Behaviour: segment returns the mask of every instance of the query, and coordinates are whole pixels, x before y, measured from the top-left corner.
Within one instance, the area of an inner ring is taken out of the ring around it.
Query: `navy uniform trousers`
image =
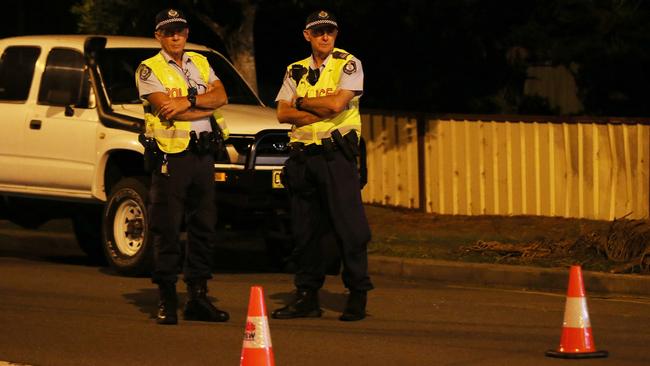
[[[296,288],[300,290],[320,289],[323,285],[326,272],[331,267],[332,261],[342,259],[343,266],[342,279],[345,286],[348,290],[367,291],[374,288],[367,273],[367,245],[371,236],[361,199],[359,176],[355,162],[348,160],[340,150],[326,151],[319,145],[310,145],[299,151],[294,150],[285,164],[285,182],[289,192],[293,234],[296,244],[292,259],[298,264],[294,281]]]
[[[167,174],[162,174],[160,167],[153,172],[149,199],[150,231],[153,236],[154,254],[154,270],[151,277],[154,283],[169,282],[176,282],[181,262],[185,281],[211,278],[211,268],[215,236],[215,224],[216,216],[214,179],[214,157],[210,154],[200,155],[190,150],[175,154],[167,154]],[[183,216],[185,220],[188,238],[183,259],[179,237]]]

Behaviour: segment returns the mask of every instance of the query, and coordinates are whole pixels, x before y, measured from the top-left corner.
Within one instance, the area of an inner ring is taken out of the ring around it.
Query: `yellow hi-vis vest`
[[[149,102],[143,98],[143,104],[145,115],[145,135],[156,139],[159,148],[166,153],[178,153],[183,151],[188,147],[190,139],[190,132],[192,128],[192,122],[175,120],[172,121],[162,120],[154,113],[153,108]],[[188,85],[186,79],[179,74],[165,59],[160,52],[158,54],[142,62],[145,65],[151,69],[153,73],[167,90],[170,98],[182,96],[187,96],[188,90]],[[210,65],[205,57],[195,52],[185,52],[201,73],[201,78],[207,85],[209,80]],[[223,134],[223,138],[227,139],[229,134],[223,117],[216,109],[213,115]],[[139,78],[136,74],[136,83],[139,83]]]
[[[322,144],[321,139],[330,137],[332,131],[337,130],[343,135],[352,130],[356,130],[360,135],[361,129],[361,121],[359,111],[359,96],[355,96],[348,105],[348,108],[334,117],[300,127],[293,126],[292,130],[289,134],[291,142],[301,142],[305,144]],[[334,94],[337,90],[342,72],[348,61],[352,59],[352,55],[341,49],[335,48],[329,60],[320,75],[319,79],[316,84],[312,86],[307,80],[308,73],[304,73],[296,85],[297,97],[316,97]],[[292,64],[288,66],[287,71],[291,77],[292,66],[299,65],[308,69],[312,62],[312,56]]]

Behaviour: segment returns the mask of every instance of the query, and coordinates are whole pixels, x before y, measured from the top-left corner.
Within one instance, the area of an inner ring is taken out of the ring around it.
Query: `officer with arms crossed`
[[[154,250],[154,269],[151,280],[159,286],[160,298],[157,320],[158,324],[177,324],[177,302],[176,285],[178,269],[182,262],[184,278],[188,289],[188,300],[184,308],[184,320],[223,322],[229,319],[228,313],[213,306],[207,297],[207,280],[211,278],[211,265],[215,235],[216,208],[214,204],[214,187],[213,176],[215,147],[221,138],[227,138],[227,129],[218,127],[224,120],[216,110],[227,103],[226,91],[205,57],[197,53],[184,51],[189,31],[187,21],[179,10],[168,9],[156,14],[155,38],[161,43],[161,52],[141,63],[135,77],[144,106],[146,131],[142,139],[152,172],[152,179],[149,201],[150,231],[153,236]],[[183,215],[186,223],[188,237],[185,257],[181,258],[179,235]]]
[[[361,127],[359,111],[359,99],[363,90],[363,73],[360,61],[346,51],[333,47],[339,30],[334,14],[320,10],[309,15],[303,33],[305,40],[311,44],[312,56],[288,66],[282,86],[276,99],[278,121],[294,125],[290,134],[291,156],[286,162],[284,181],[290,193],[292,225],[297,250],[295,254],[298,268],[295,277],[296,296],[288,305],[273,312],[272,316],[278,320],[300,317],[320,317],[322,313],[319,305],[318,292],[324,282],[333,246],[337,245],[343,262],[342,280],[349,292],[346,306],[339,320],[348,321],[362,320],[366,315],[367,291],[374,288],[367,273],[367,244],[370,239],[370,232],[361,199],[359,174],[357,168],[358,144]]]

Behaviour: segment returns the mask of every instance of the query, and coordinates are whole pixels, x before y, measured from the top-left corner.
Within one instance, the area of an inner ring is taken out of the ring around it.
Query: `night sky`
[[[647,87],[650,75],[645,69],[650,60],[650,18],[650,6],[641,1],[627,1],[632,10],[614,6],[616,0],[532,0],[526,1],[504,0],[396,0],[389,2],[332,0],[321,2],[338,16],[340,31],[336,46],[345,49],[362,60],[365,74],[365,92],[361,106],[367,108],[438,113],[521,114],[553,114],[550,109],[533,105],[520,97],[526,75],[526,66],[543,64],[552,65],[573,62],[580,64],[580,73],[575,77],[580,86],[579,94],[585,103],[585,114],[612,116],[650,116]],[[255,28],[255,46],[259,92],[262,100],[271,105],[282,79],[286,65],[307,56],[309,49],[301,34],[306,15],[314,9],[309,1],[270,1],[260,0]],[[0,25],[0,37],[28,34],[55,34],[78,33],[77,18],[69,11],[76,0],[63,0],[48,2],[29,0],[3,4],[5,19]],[[221,41],[197,20],[190,17],[190,42],[204,44],[227,55]],[[179,1],[157,1],[155,9],[145,9],[140,16],[152,14],[169,5],[176,6]],[[495,95],[515,96],[508,110],[495,102]],[[510,60],[513,47],[526,50],[524,60]],[[150,37],[154,31],[130,29],[125,34]]]

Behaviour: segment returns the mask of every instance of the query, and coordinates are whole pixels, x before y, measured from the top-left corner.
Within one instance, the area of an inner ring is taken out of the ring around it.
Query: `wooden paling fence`
[[[476,116],[439,116],[370,111],[362,112],[363,136],[367,144],[369,180],[362,193],[365,203],[420,209],[430,213],[468,215],[536,215],[611,220],[625,216],[631,219],[648,218],[650,210],[649,194],[650,120],[612,119],[592,119],[573,117]]]

